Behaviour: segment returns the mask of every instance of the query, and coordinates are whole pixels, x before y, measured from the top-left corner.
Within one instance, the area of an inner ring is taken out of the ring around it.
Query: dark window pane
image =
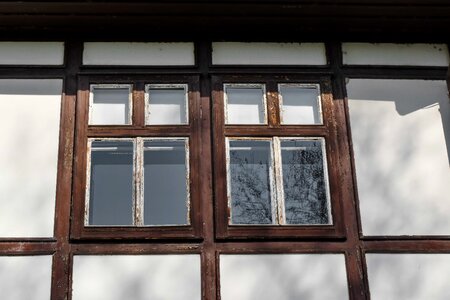
[[[324,177],[324,164],[322,149],[322,142],[317,140],[281,140],[281,147],[282,165],[285,208],[286,224],[330,224],[326,181]]]
[[[271,199],[270,180],[270,171],[271,167],[270,148],[271,143],[268,141],[230,141],[229,166],[229,181],[231,197],[232,218],[231,220],[232,224],[273,224]]]
[[[185,140],[180,140],[176,141],[146,141],[144,144],[144,225],[183,225],[188,224],[187,213],[187,199],[188,195],[187,186],[186,150],[185,145]]]
[[[91,166],[89,214],[89,225],[132,225],[133,223],[133,158],[133,143],[129,141],[93,141],[91,147]]]

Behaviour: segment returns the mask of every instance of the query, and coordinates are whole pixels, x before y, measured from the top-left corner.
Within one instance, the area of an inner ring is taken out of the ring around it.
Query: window
[[[336,177],[329,173],[328,166],[337,159],[329,147],[337,142],[333,127],[332,99],[329,79],[292,76],[243,77],[245,76],[221,77],[213,77],[214,83],[214,121],[216,197],[216,216],[218,228],[217,234],[219,238],[237,237],[256,238],[265,236],[282,237],[342,236],[339,198],[336,192]],[[322,107],[329,108],[322,112]]]
[[[227,139],[227,179],[229,205],[231,213],[230,224],[236,225],[265,224],[288,225],[323,225],[332,224],[329,207],[329,198],[326,167],[326,159],[324,162],[324,143],[322,138],[281,138],[275,137],[271,139],[259,138]]]
[[[198,191],[199,179],[190,175],[198,171],[196,158],[199,153],[198,133],[198,79],[191,77],[155,77],[123,79],[98,76],[94,77],[85,76],[79,80],[79,113],[77,121],[78,134],[77,143],[77,171],[79,175],[75,180],[74,225],[72,235],[76,238],[157,238],[178,237],[191,238],[198,237],[200,220],[197,216],[199,201]]]

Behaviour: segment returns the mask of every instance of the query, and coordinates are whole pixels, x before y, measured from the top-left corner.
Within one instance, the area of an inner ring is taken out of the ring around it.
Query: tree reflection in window
[[[270,148],[271,143],[268,141],[230,141],[230,150],[229,155],[230,163],[229,176],[232,212],[231,217],[232,224],[273,224],[271,200],[270,181],[270,171],[271,167]]]
[[[264,139],[229,140],[229,189],[228,193],[231,212],[231,224],[238,225],[264,225],[268,224],[289,225],[325,225],[331,223],[329,204],[326,164],[324,158],[324,140],[320,138],[283,138],[276,137]]]
[[[286,224],[329,224],[327,193],[324,174],[323,154],[321,141],[315,140],[281,140],[281,150],[285,212]]]

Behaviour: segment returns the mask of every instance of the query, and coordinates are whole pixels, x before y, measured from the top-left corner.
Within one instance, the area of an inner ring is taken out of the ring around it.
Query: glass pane
[[[130,124],[130,114],[129,99],[130,93],[129,88],[94,88],[92,94],[93,98],[89,125],[123,125]]]
[[[229,188],[231,196],[231,220],[232,224],[273,224],[273,215],[271,201],[271,171],[272,167],[271,154],[271,143],[268,141],[230,141],[229,160]]]
[[[185,88],[180,87],[178,88],[150,88],[148,91],[148,97],[147,124],[153,125],[168,124],[187,124],[187,115],[186,111],[187,97]]]
[[[222,300],[340,300],[349,299],[345,261],[345,256],[341,254],[263,254],[253,255],[249,254],[241,255],[220,255],[220,295]],[[379,299],[393,299],[391,298],[375,298]]]
[[[265,110],[264,91],[262,87],[226,87],[227,106],[226,109],[227,114],[226,123],[229,124],[265,124]]]
[[[166,254],[153,255],[74,255],[73,262],[73,275],[72,300],[79,300],[201,300],[201,263],[199,254],[184,254],[180,255]]]
[[[91,166],[89,212],[89,225],[132,225],[133,223],[133,158],[133,143],[130,141],[93,141],[91,148]]]
[[[144,225],[181,225],[188,224],[187,213],[187,201],[188,195],[186,153],[186,140],[168,141],[144,141]]]
[[[283,85],[285,86],[280,86],[280,91],[282,99],[281,116],[282,124],[322,124],[321,113],[319,107],[320,103],[319,102],[320,93],[318,87],[311,87],[289,86]]]
[[[329,218],[327,194],[327,185],[324,175],[324,162],[322,150],[322,142],[317,140],[291,140],[287,141],[281,141],[281,148],[283,181],[286,222],[288,224],[330,224]]]

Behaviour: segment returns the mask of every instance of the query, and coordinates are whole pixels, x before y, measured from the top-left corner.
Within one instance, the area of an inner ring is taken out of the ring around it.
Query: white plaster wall
[[[301,299],[316,300],[331,299],[335,300],[348,299],[348,290],[344,255],[340,254],[266,254],[262,255],[220,255],[220,290],[222,300],[282,300]]]
[[[194,43],[139,43],[117,42],[88,42],[84,43],[83,64],[88,65],[145,65],[152,66],[191,65],[195,65],[194,48]]]
[[[371,300],[421,300],[425,299],[440,300],[446,300],[450,299],[450,286],[449,282],[450,268],[450,254],[368,254],[366,258],[368,270],[368,275]]]
[[[252,43],[230,42],[214,42],[212,45],[212,62],[216,65],[261,65],[265,64],[270,65],[327,65],[325,47],[323,43]]]
[[[373,44],[367,43],[343,43],[342,46],[344,64],[351,65],[400,65],[423,66],[440,66],[447,67],[449,64],[449,54],[447,46],[444,44],[402,44],[380,43]]]
[[[0,237],[53,237],[53,225],[55,202],[59,129],[62,80],[23,80],[9,79],[0,81],[0,165]]]
[[[445,81],[351,79],[347,86],[351,127],[363,232],[366,235],[449,235],[450,231],[450,105]]]
[[[116,255],[114,256],[74,256],[72,300],[122,300],[126,299],[139,300],[163,300],[167,299],[174,300],[201,300],[200,265],[200,255]]]
[[[51,276],[52,256],[0,256],[0,298],[7,300],[50,300],[51,284]]]
[[[0,42],[0,64],[23,65],[62,65],[64,58],[64,42]]]

